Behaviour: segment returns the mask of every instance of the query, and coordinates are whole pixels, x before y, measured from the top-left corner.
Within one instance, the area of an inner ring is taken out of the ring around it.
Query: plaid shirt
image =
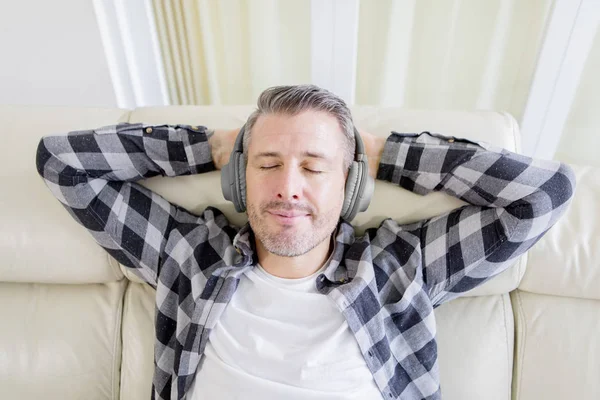
[[[408,134],[393,133],[387,138],[376,177],[422,195],[438,189],[470,203],[446,214],[404,226],[387,217],[377,228],[368,228],[363,236],[355,237],[352,225],[342,219],[337,222],[333,252],[326,268],[316,279],[316,289],[333,300],[345,318],[384,399],[441,399],[434,308],[497,276],[540,239],[564,212],[576,188],[573,171],[563,163],[529,158],[485,143],[428,133]],[[36,168],[50,190],[70,214],[113,257],[156,290],[155,362],[152,390],[152,399],[183,399],[188,392],[213,327],[234,294],[242,275],[256,266],[257,258],[253,234],[248,223],[240,228],[231,225],[220,210],[210,206],[197,216],[133,181],[160,175],[165,176],[189,175],[215,170],[205,126],[122,124],[43,137],[37,149]]]

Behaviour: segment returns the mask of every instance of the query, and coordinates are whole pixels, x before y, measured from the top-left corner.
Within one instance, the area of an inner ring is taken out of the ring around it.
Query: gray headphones
[[[366,211],[369,205],[374,189],[374,180],[369,174],[367,156],[359,132],[354,128],[355,139],[356,141],[355,160],[353,161],[348,174],[345,187],[345,197],[340,217],[350,222],[358,212]],[[245,130],[245,124],[241,129],[237,137],[232,151],[230,157],[229,163],[223,166],[221,173],[221,187],[225,199],[234,203],[237,212],[246,212],[246,167],[243,154],[243,137]]]

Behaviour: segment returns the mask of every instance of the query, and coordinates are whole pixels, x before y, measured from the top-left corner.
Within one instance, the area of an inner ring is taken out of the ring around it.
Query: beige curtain
[[[600,52],[600,29],[597,29],[591,52],[588,56],[568,118],[564,128],[555,158],[562,161],[576,164],[600,166],[600,94]]]
[[[364,1],[360,2],[359,15],[356,90],[356,104],[395,105],[418,108],[473,109],[507,110],[519,120],[522,115],[548,18],[553,4],[553,0],[390,0]],[[279,84],[307,83],[311,81],[310,60],[310,0],[178,0],[170,1],[152,0],[172,104],[254,104],[259,93],[268,86]]]
[[[519,119],[523,113],[548,18],[551,14],[553,0],[445,0],[384,0],[380,1],[361,1],[359,13],[359,31],[356,97],[356,104],[400,105],[413,108],[506,110]]]
[[[152,0],[171,104],[181,105],[194,104],[204,105],[215,104],[254,104],[260,92],[271,85],[309,83],[310,79],[310,1],[260,0]]]
[[[507,111],[521,121],[547,25],[554,5],[554,0],[362,0],[359,6],[358,41],[355,103],[361,105],[383,105],[433,109],[486,109]],[[152,0],[172,104],[252,104],[264,88],[279,84],[309,83],[311,79],[310,0],[172,0]],[[600,70],[600,33],[598,33],[588,60],[555,158],[568,162],[600,166],[597,150],[600,146],[600,95],[600,77],[596,71]]]

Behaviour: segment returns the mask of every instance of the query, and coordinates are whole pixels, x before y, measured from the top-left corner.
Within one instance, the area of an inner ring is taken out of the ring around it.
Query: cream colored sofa
[[[41,136],[114,124],[118,122],[179,123],[224,128],[240,127],[254,107],[212,107],[180,106],[129,110],[59,107],[0,106],[0,137],[2,141],[0,205],[2,214],[0,280],[0,399],[150,399],[153,369],[154,291],[128,272],[95,243],[90,235],[69,216],[36,173],[35,150]],[[444,399],[545,399],[600,399],[600,170],[575,166],[578,182],[575,198],[565,216],[534,248],[500,276],[462,297],[437,309],[442,393]],[[503,113],[427,111],[369,107],[353,107],[356,126],[386,137],[391,130],[410,132],[427,130],[444,134],[486,141],[520,152],[518,127],[511,117]],[[465,203],[441,193],[419,196],[378,180],[370,209],[353,220],[358,234],[389,216],[408,223],[445,212]],[[156,177],[139,182],[198,215],[208,204],[220,208],[234,224],[243,224],[247,218],[222,198],[219,172],[174,178]]]

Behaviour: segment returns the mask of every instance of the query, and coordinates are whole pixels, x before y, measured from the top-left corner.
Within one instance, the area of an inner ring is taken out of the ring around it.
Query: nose
[[[282,168],[277,175],[276,189],[278,199],[285,200],[293,200],[297,201],[301,199],[304,184],[304,180],[298,167],[288,165]]]

